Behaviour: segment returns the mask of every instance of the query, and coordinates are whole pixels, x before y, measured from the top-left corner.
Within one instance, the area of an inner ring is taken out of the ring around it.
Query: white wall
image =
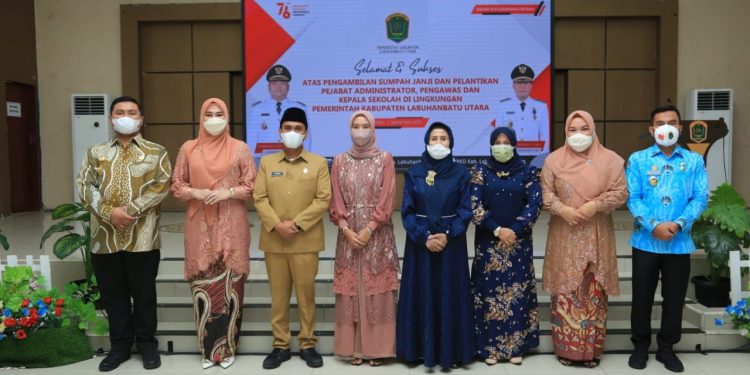
[[[42,201],[45,207],[52,207],[73,199],[73,182],[70,99],[72,93],[107,93],[115,97],[121,95],[121,67],[120,4],[218,3],[220,1],[196,0],[35,0],[36,36],[37,45],[39,113],[42,160]],[[227,0],[221,2],[240,2]]]
[[[750,94],[750,75],[748,71],[750,60],[750,0],[680,0],[679,5],[678,80],[678,107],[684,112],[686,96],[690,90],[698,88],[733,88],[735,101],[733,145],[732,182],[743,197],[750,203],[750,171],[747,166],[747,160],[750,160]]]

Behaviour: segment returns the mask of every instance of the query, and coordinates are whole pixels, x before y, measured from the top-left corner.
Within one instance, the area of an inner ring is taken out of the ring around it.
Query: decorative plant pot
[[[74,324],[69,326],[57,328],[52,328],[29,332],[27,338],[20,340],[13,337],[7,337],[0,342],[0,367],[21,367],[30,368],[53,367],[66,365],[92,358],[93,354],[87,335]]]
[[[698,302],[708,307],[725,307],[731,305],[731,300],[729,296],[730,286],[730,282],[728,278],[721,278],[719,282],[715,285],[711,284],[707,277],[703,275],[691,277],[691,281],[695,287],[696,298]]]

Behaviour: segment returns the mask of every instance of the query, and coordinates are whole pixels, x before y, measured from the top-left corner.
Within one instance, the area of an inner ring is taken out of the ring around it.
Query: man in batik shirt
[[[155,280],[160,259],[160,240],[159,233],[160,203],[168,194],[171,171],[170,162],[165,147],[141,138],[140,131],[143,125],[143,114],[136,98],[121,97],[112,101],[109,119],[117,136],[110,141],[91,147],[83,161],[77,182],[79,197],[91,214],[92,261],[103,304],[107,312],[109,322],[111,350],[99,366],[100,371],[112,371],[129,358],[133,341],[142,356],[144,369],[158,368],[161,363],[155,336],[157,324]]]

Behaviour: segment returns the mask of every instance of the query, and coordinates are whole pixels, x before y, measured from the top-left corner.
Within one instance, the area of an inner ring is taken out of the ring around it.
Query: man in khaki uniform
[[[322,219],[328,208],[331,195],[330,177],[326,158],[303,150],[303,142],[308,132],[305,112],[299,108],[289,108],[283,113],[279,130],[284,147],[283,151],[261,158],[254,193],[255,206],[262,222],[259,248],[265,252],[265,260],[271,292],[271,321],[274,338],[273,350],[263,362],[263,369],[277,368],[290,357],[289,305],[292,288],[296,291],[300,320],[300,332],[298,338],[301,358],[311,367],[320,367],[323,363],[321,356],[314,350],[318,338],[314,335],[315,313],[315,279],[318,269],[318,253],[324,249],[324,231]]]

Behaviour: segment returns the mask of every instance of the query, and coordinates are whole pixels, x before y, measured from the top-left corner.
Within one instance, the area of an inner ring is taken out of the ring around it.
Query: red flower
[[[43,298],[43,302],[48,305],[52,303],[52,298],[49,296],[47,296]]]
[[[15,334],[16,338],[21,340],[26,338],[27,336],[26,332],[23,329],[19,329]]]
[[[29,316],[33,316],[38,315],[38,312],[36,308],[30,308],[29,311]]]
[[[21,304],[21,307],[26,307],[30,304],[30,300],[28,299],[24,299]]]
[[[55,306],[62,307],[64,304],[64,300],[62,299],[56,299],[55,304],[57,305]]]
[[[4,320],[4,325],[7,327],[12,327],[16,326],[17,322],[16,319],[9,317]]]
[[[58,307],[60,306],[56,307],[55,306],[54,314],[59,317],[61,316],[62,312],[62,307]]]

